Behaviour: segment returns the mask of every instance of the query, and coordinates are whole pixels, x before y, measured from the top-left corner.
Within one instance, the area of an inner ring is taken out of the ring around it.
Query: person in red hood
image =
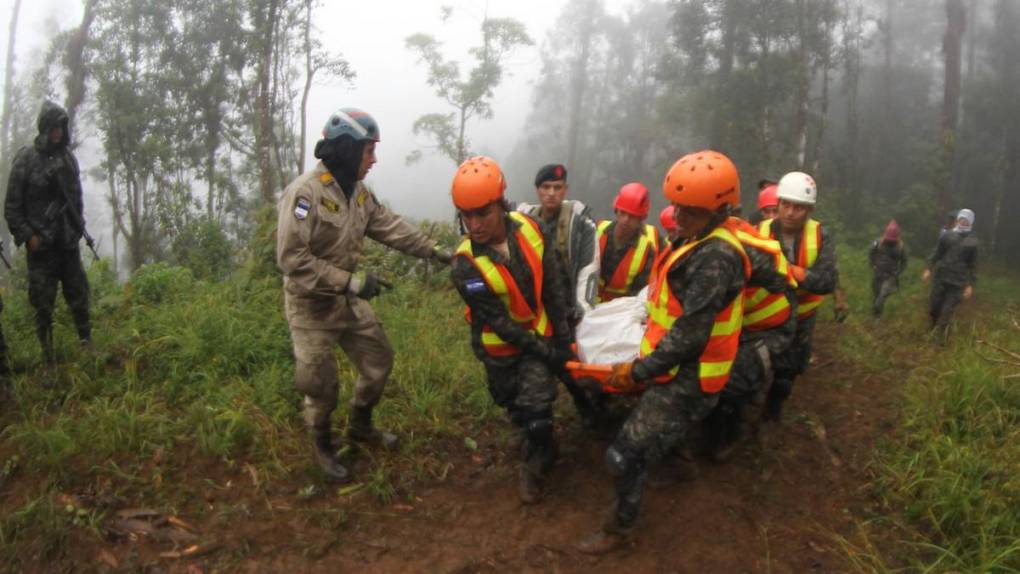
[[[881,315],[886,299],[898,289],[899,283],[899,277],[907,266],[907,253],[900,236],[900,228],[896,220],[892,219],[888,222],[882,237],[873,241],[869,250],[869,263],[872,269],[873,278],[872,282],[873,302],[872,313],[877,320]]]

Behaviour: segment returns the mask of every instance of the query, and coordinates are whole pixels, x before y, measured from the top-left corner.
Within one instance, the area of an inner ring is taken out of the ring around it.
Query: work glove
[[[437,245],[433,247],[433,252],[432,257],[437,261],[442,264],[447,265],[451,264],[453,259],[453,253],[450,251],[442,248]]]
[[[633,379],[632,374],[633,362],[615,363],[612,367],[612,373],[608,379],[607,384],[614,389],[623,393],[628,393],[640,389],[640,385]]]
[[[357,272],[351,276],[348,285],[347,292],[362,299],[369,300],[377,296],[381,293],[383,288],[391,289],[393,285],[370,272]]]

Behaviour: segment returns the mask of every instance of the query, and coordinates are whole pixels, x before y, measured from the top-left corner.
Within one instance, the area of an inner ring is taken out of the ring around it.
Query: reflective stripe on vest
[[[478,269],[491,292],[500,299],[512,320],[528,330],[538,335],[548,337],[552,335],[552,329],[541,298],[543,275],[542,259],[544,252],[544,241],[537,224],[525,215],[512,211],[508,216],[520,225],[513,234],[532,274],[534,282],[534,293],[537,310],[531,308],[509,270],[506,266],[492,261],[490,257],[484,255],[476,257],[473,252],[470,239],[465,239],[457,249],[456,254],[467,258]],[[520,354],[520,349],[504,341],[487,325],[482,325],[481,342],[483,347],[489,355],[497,357]],[[470,322],[470,308],[466,308],[465,316]]]
[[[762,287],[748,286],[744,291],[744,313],[742,329],[750,331],[762,331],[782,326],[788,320],[791,310],[791,306],[785,292],[773,293]],[[778,241],[761,236],[753,226],[735,218],[729,218],[727,225],[746,249],[754,249],[772,257],[774,271],[784,278],[790,288],[796,288],[797,284],[793,276],[787,260]]]
[[[649,316],[644,336],[641,342],[640,356],[644,357],[652,353],[661,339],[668,333],[677,319],[683,315],[683,304],[673,293],[668,284],[668,271],[685,257],[700,243],[711,238],[717,238],[727,242],[739,252],[744,262],[745,278],[750,272],[750,263],[740,241],[729,231],[722,227],[718,227],[703,239],[685,244],[658,257],[653,266],[647,305]],[[737,352],[743,314],[743,297],[739,294],[729,305],[717,314],[710,337],[699,359],[699,377],[701,389],[708,394],[720,391],[727,381]],[[655,382],[662,383],[672,380],[680,369],[676,365],[667,374],[654,378]]]
[[[649,256],[654,260],[658,256],[659,246],[658,231],[654,226],[644,225],[636,246],[631,246],[618,266],[614,271],[607,285],[600,272],[596,302],[606,302],[619,297],[627,296],[640,290],[645,285],[637,286],[633,285],[635,279],[648,262]],[[608,236],[605,232],[613,222],[608,220],[598,222],[597,229],[597,236],[600,253],[600,261],[604,261],[606,247],[608,243]]]
[[[805,269],[812,267],[816,261],[821,248],[821,227],[818,221],[812,219],[808,219],[801,234],[800,245],[797,255],[797,265]],[[797,292],[798,305],[797,312],[798,321],[802,321],[812,316],[825,298],[825,295],[815,294],[800,288]],[[773,219],[762,221],[759,228],[764,236],[773,237],[771,228]]]

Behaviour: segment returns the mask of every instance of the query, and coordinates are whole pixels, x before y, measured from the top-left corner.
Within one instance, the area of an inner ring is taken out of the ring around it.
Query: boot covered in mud
[[[354,406],[352,410],[347,433],[348,438],[355,441],[375,446],[380,446],[389,449],[395,448],[398,443],[398,437],[394,434],[376,428],[373,423],[373,407]]]
[[[553,435],[553,423],[551,418],[543,418],[529,421],[525,427],[525,438],[522,450],[522,460],[519,473],[519,498],[523,504],[536,504],[544,496],[546,488],[546,477],[553,468],[558,457],[558,446]]]
[[[327,480],[338,482],[347,482],[351,480],[350,472],[341,464],[337,458],[330,428],[326,427],[313,429],[313,440],[315,457]]]
[[[631,454],[626,454],[613,445],[606,452],[606,463],[611,474],[615,477],[616,498],[599,530],[583,539],[577,547],[580,552],[591,555],[600,555],[609,553],[625,545],[632,539],[639,514],[647,473],[641,457]]]

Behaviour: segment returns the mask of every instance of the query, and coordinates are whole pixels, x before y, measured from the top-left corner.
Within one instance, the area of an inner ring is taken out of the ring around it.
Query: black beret
[[[539,187],[543,183],[547,181],[567,180],[567,170],[562,164],[549,164],[540,168],[535,178],[535,187]]]

